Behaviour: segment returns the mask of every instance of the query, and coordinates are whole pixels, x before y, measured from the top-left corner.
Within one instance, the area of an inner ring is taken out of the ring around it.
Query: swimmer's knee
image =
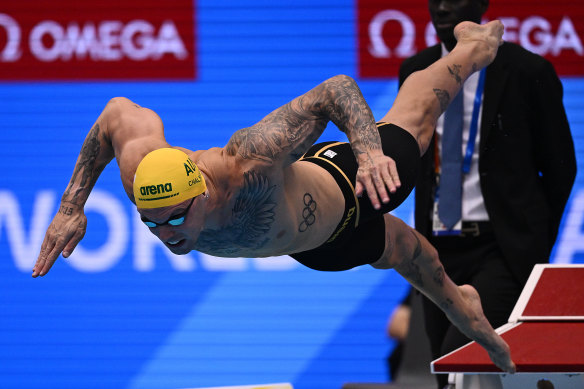
[[[439,262],[439,256],[437,250],[418,232],[399,219],[391,217],[395,219],[389,223],[386,222],[386,247],[380,259],[372,264],[373,268],[384,269],[394,268],[414,262],[421,264],[428,263]]]

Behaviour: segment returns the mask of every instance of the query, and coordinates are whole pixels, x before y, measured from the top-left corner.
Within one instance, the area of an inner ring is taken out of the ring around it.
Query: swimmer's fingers
[[[388,191],[393,194],[401,184],[395,162],[389,157],[380,152],[376,155],[370,155],[360,161],[357,174],[356,191],[357,196],[361,196],[363,191],[366,190],[372,205],[375,209],[380,209],[380,198],[383,203],[388,203],[390,199]]]
[[[399,174],[398,173],[396,164],[394,160],[388,157],[387,156],[385,162],[381,169],[381,174],[383,178],[385,185],[392,194],[401,186],[401,182],[399,178]]]
[[[64,257],[68,257],[85,234],[87,221],[84,213],[64,216],[57,214],[48,228],[41,249],[39,256],[33,268],[32,277],[44,276],[48,272],[62,252]]]
[[[33,269],[32,273],[32,277],[36,277],[39,275],[41,270],[44,266],[48,255],[52,250],[54,246],[54,241],[50,237],[50,231],[47,231],[43,241],[39,255]]]
[[[63,250],[62,254],[64,258],[68,258],[72,253],[75,248],[84,236],[85,234],[85,229],[81,230],[77,230],[73,236],[69,241]]]
[[[62,243],[57,234],[53,225],[51,225],[47,231],[41,249],[39,256],[33,268],[32,277],[36,278],[36,277],[45,275],[56,260],[60,252]]]
[[[357,182],[362,189],[361,194],[364,189],[371,203],[375,209],[380,209],[380,203],[378,195],[371,168],[365,168],[359,167],[357,174]],[[359,197],[360,193],[356,191]],[[379,177],[377,181],[381,181]],[[384,194],[387,196],[387,193]]]

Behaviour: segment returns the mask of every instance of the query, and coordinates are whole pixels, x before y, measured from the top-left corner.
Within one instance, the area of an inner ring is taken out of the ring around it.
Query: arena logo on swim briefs
[[[584,75],[584,3],[580,0],[560,0],[552,2],[541,0],[531,1],[520,0],[511,2],[491,2],[486,15],[487,20],[500,19],[506,27],[504,40],[517,43],[529,50],[545,57],[552,62],[560,75]],[[438,41],[427,10],[427,0],[413,0],[390,5],[384,0],[358,0],[358,73],[360,77],[368,78],[381,77],[397,77],[401,62],[406,58],[427,47],[434,45]]]
[[[6,2],[0,10],[0,80],[101,79],[192,79],[196,77],[194,11],[193,0],[174,0],[171,7],[154,0],[133,0],[121,2],[112,0],[78,2],[71,0],[48,1]]]

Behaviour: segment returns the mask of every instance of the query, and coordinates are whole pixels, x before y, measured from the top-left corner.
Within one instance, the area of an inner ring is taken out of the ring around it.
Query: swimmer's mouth
[[[166,244],[170,247],[178,247],[182,245],[185,241],[185,239],[178,239],[180,240],[172,241],[167,241]]]

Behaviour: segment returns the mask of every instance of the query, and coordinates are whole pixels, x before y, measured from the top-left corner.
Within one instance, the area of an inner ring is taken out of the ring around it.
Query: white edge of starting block
[[[240,386],[227,386],[215,387],[195,388],[183,388],[186,389],[294,389],[290,383],[273,383],[271,384],[248,385]]]
[[[536,264],[533,269],[523,290],[508,320],[511,323],[515,323],[523,321],[538,320],[568,321],[571,320],[583,320],[584,317],[580,316],[523,316],[524,311],[531,298],[545,268],[580,268],[584,267],[584,264]]]
[[[454,373],[461,373],[457,371],[444,372],[442,371],[436,373],[434,364],[438,362],[442,359],[447,357],[467,347],[476,342],[472,341],[461,347],[449,353],[444,355],[437,359],[431,362],[431,374]],[[495,332],[500,335],[522,324],[523,323],[507,323],[495,329]],[[480,374],[501,374],[501,372],[480,372]],[[469,372],[463,372],[466,374],[473,374]]]
[[[511,323],[516,323],[521,320],[522,315],[537,285],[545,267],[548,265],[536,264],[532,270],[527,282],[523,289],[519,298],[510,316],[508,321]]]

